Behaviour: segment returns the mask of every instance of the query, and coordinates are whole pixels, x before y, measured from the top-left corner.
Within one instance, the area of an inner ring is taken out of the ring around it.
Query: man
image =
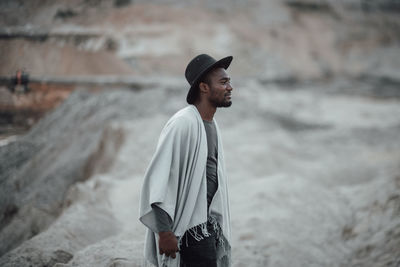
[[[221,137],[214,117],[217,107],[230,107],[232,89],[229,76],[226,71],[233,58],[229,56],[217,61],[209,55],[204,54],[194,57],[185,70],[185,77],[191,86],[186,99],[190,105],[182,109],[172,116],[163,129],[153,158],[146,172],[141,193],[140,214],[140,221],[148,227],[146,236],[145,257],[148,261],[157,266],[193,267],[198,266],[230,266],[230,218],[227,186]]]

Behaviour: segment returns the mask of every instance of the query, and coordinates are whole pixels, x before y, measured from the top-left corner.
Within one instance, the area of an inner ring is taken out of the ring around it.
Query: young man
[[[227,186],[222,145],[218,127],[214,117],[217,107],[228,107],[232,104],[231,97],[232,89],[229,76],[226,71],[233,58],[229,56],[217,61],[209,55],[203,54],[195,57],[188,65],[184,74],[191,87],[186,98],[189,105],[176,113],[167,123],[162,131],[154,156],[146,172],[141,193],[140,214],[140,221],[148,227],[147,231],[145,249],[145,257],[148,261],[157,266],[193,267],[198,266],[210,267],[217,266],[230,266],[230,217]]]

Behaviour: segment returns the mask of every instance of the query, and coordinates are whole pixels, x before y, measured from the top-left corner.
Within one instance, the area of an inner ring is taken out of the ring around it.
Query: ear
[[[199,87],[200,94],[201,93],[207,93],[210,89],[208,85],[209,84],[203,83],[205,82],[200,82]]]

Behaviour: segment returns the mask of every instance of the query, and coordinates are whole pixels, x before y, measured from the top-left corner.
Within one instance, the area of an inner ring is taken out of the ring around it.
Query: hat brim
[[[230,65],[233,59],[233,57],[232,56],[228,56],[217,61],[213,64],[208,67],[198,74],[188,92],[187,97],[186,99],[188,104],[193,104],[196,99],[196,93],[198,89],[198,85],[202,77],[211,70],[215,68],[221,67],[225,69],[227,69]]]

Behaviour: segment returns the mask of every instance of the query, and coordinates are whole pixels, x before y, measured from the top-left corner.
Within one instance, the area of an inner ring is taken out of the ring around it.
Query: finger
[[[164,252],[160,247],[159,252],[160,255],[164,254]]]
[[[174,251],[171,255],[171,256],[174,260],[176,257],[176,253]]]

